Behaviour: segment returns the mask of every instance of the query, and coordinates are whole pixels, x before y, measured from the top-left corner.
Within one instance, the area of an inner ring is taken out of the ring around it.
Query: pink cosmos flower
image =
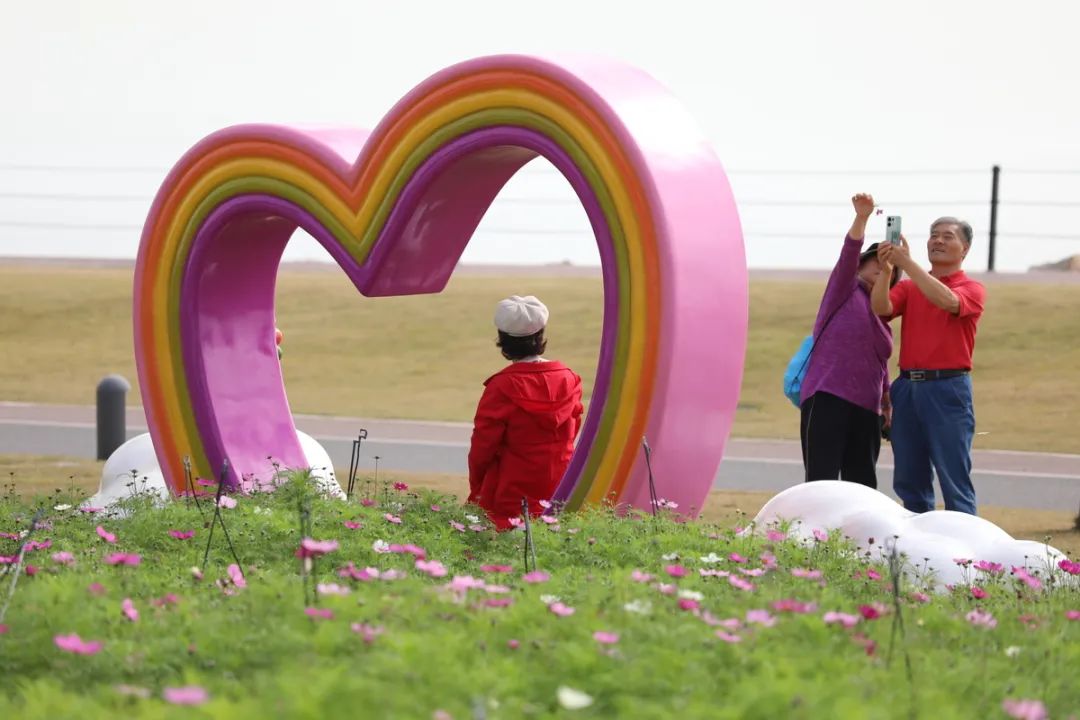
[[[122,613],[126,618],[132,622],[138,621],[139,617],[139,613],[130,598],[125,598],[122,602],[122,608],[121,606]]]
[[[54,637],[54,643],[60,650],[74,654],[83,655],[93,655],[99,652],[103,648],[103,643],[99,641],[84,641],[75,633],[68,635],[58,635]]]
[[[441,507],[437,504],[431,504],[430,507],[431,511],[435,512],[439,512],[441,511]]]
[[[926,594],[921,592],[916,591],[912,592],[910,596],[913,601],[921,603],[928,603],[930,600],[930,596]]]
[[[970,590],[972,596],[976,599],[986,599],[987,595],[986,591],[981,588],[977,586],[972,586]]]
[[[742,638],[736,634],[726,632],[723,630],[716,630],[715,633],[716,637],[725,642],[731,644],[736,644],[742,642]]]
[[[93,595],[98,596],[103,595],[106,591],[105,587],[99,582],[94,582],[89,585],[87,589]]]
[[[213,480],[202,478],[196,478],[196,484],[203,487],[216,487],[219,483],[215,480]]]
[[[860,615],[866,620],[872,620],[880,618],[887,613],[887,608],[883,605],[878,603],[860,605],[858,608]]]
[[[593,639],[598,643],[605,645],[617,644],[619,642],[620,636],[616,633],[601,631],[595,631],[593,634]]]
[[[0,556],[0,564],[15,564],[18,559],[19,558],[13,555],[11,556]]]
[[[166,607],[179,604],[179,598],[176,594],[168,593],[160,598],[152,600],[150,603],[156,607]]]
[[[19,534],[15,533],[7,532],[0,532],[0,539],[19,540],[20,538]]]
[[[107,531],[100,525],[96,527],[96,533],[106,542],[111,544],[115,544],[117,540],[115,535]]]
[[[240,568],[237,564],[233,563],[227,567],[227,572],[232,583],[238,588],[244,588],[247,586],[247,582]]]
[[[237,504],[237,500],[229,496],[223,495],[218,499],[218,506],[224,509],[231,509],[236,508]]]
[[[347,529],[354,530],[363,528],[363,523],[358,521],[344,521],[344,525]]]
[[[684,577],[688,574],[688,570],[681,565],[675,564],[673,565],[669,565],[665,567],[665,572],[670,576],[674,578],[680,578]]]
[[[348,578],[359,581],[366,581],[374,579],[368,571],[366,570],[357,569],[351,561],[347,566],[340,568],[337,572],[338,576],[344,578]]]
[[[568,606],[561,602],[554,602],[548,606],[549,611],[558,616],[565,617],[572,615],[576,612],[575,608]]]
[[[537,584],[546,582],[550,579],[550,575],[543,571],[537,570],[527,573],[521,577],[522,581],[531,584]]]
[[[401,518],[391,513],[384,514],[384,519],[388,522],[395,524],[401,524],[402,522]]]
[[[165,687],[162,694],[164,701],[176,705],[193,706],[205,704],[209,699],[209,694],[206,689],[199,686],[186,686],[182,687]]]
[[[456,531],[464,534],[466,527],[461,523],[457,522],[450,520],[449,525]]]
[[[965,616],[968,622],[973,625],[993,628],[997,626],[997,621],[990,612],[985,612],[978,609],[974,609]]]
[[[478,524],[472,524],[468,526],[469,530],[477,533],[481,533],[486,531],[487,529],[484,525]],[[512,526],[514,524],[511,522]]]
[[[1049,717],[1045,706],[1040,700],[1026,699],[1006,699],[1002,701],[1002,710],[1011,717],[1017,720],[1045,720]]]
[[[542,515],[539,519],[544,523],[548,525],[557,525],[559,522],[559,518],[546,515]]]
[[[512,572],[512,565],[494,565],[490,564],[488,565],[482,565],[480,569],[485,573],[508,573]]]
[[[399,554],[409,554],[419,559],[423,560],[427,558],[426,550],[413,544],[389,544],[389,552]]]
[[[779,530],[769,529],[766,534],[768,541],[773,542],[780,542],[786,539],[786,533]]]
[[[1035,590],[1041,589],[1042,585],[1041,581],[1028,573],[1025,567],[1012,567],[1012,574],[1016,576],[1021,581],[1031,588]]]
[[[33,576],[37,574],[38,570],[36,566],[29,564],[24,566],[24,571],[27,576]]]
[[[304,611],[305,615],[315,620],[328,620],[333,619],[334,616],[332,610],[324,608],[306,607]]]
[[[52,540],[45,540],[43,541],[30,541],[26,543],[25,548],[26,552],[30,552],[38,550],[49,549],[52,545]]]
[[[195,533],[191,530],[183,531],[174,529],[169,531],[169,535],[174,538],[180,540],[187,540],[193,538]]]
[[[765,574],[766,571],[762,568],[739,568],[739,572],[745,576],[754,577],[759,577]]]
[[[726,577],[730,576],[730,572],[722,570],[708,569],[702,568],[698,570],[700,577]]]
[[[670,595],[674,594],[677,590],[677,586],[674,584],[657,583],[655,586],[657,590],[661,593],[666,595]]]
[[[692,611],[700,609],[701,605],[697,600],[686,598],[682,598],[678,600],[679,608],[684,611]]]
[[[729,576],[728,580],[731,585],[736,588],[743,591],[753,591],[755,586],[750,582],[742,579],[736,576]]]
[[[964,558],[954,558],[953,560],[954,564],[965,568],[970,566],[974,562],[970,559]]]
[[[815,528],[812,532],[815,540],[822,543],[827,542],[829,538],[829,534],[824,530]]]
[[[776,618],[770,614],[767,610],[759,609],[746,611],[746,622],[760,625],[764,627],[770,627],[774,626],[776,622]]]
[[[362,637],[363,641],[367,644],[372,643],[377,636],[384,634],[384,628],[380,626],[375,626],[364,623],[351,623],[350,629]]]
[[[482,602],[486,607],[493,608],[499,608],[506,607],[512,604],[512,598],[487,598]]]
[[[803,614],[816,611],[817,605],[813,603],[806,603],[791,599],[782,599],[772,603],[773,609],[779,612],[786,612],[798,614]]]
[[[652,574],[645,573],[636,569],[631,572],[631,580],[635,582],[644,583],[650,582],[653,578]]]
[[[0,624],[0,635],[2,635],[8,632],[9,628],[9,626],[5,624]]]
[[[414,565],[416,569],[434,578],[443,577],[447,575],[447,570],[441,562],[435,560],[429,561],[420,559],[416,559]]]
[[[1065,612],[1066,619],[1074,621],[1080,620],[1080,610],[1069,610]]]
[[[511,588],[505,585],[489,584],[484,584],[483,589],[485,592],[493,594],[507,594],[511,592]]]
[[[395,491],[402,492],[406,491],[410,488],[406,483],[402,482],[396,482],[392,484]]]
[[[104,559],[107,565],[137,566],[141,564],[141,556],[133,553],[114,553],[109,555]]]
[[[336,583],[318,583],[316,587],[317,593],[321,596],[335,595],[338,596],[346,596],[351,592],[348,587],[342,586]]]
[[[463,593],[470,589],[483,588],[486,583],[482,580],[477,579],[470,576],[454,576],[450,582],[445,586],[450,590],[454,592]]]
[[[775,569],[778,565],[776,556],[769,552],[765,552],[760,555],[760,559],[763,565],[767,569]]]
[[[69,565],[74,563],[75,559],[74,555],[67,551],[61,551],[55,553],[51,556],[53,561],[62,565]]]
[[[371,498],[364,498],[360,500],[360,504],[365,507],[372,507],[376,505],[376,501]]]
[[[728,557],[728,559],[736,563],[742,564],[748,562],[748,559],[733,551]]]
[[[1000,575],[1004,573],[1004,566],[1001,564],[983,560],[975,563],[974,566],[976,570],[993,575]]]
[[[819,580],[822,576],[822,571],[814,569],[794,568],[790,571],[792,576],[800,578]]]
[[[508,648],[512,650],[517,650],[520,646],[520,641],[514,639],[510,639],[507,643]]]
[[[78,511],[90,514],[101,512],[105,509],[101,507],[80,507]]]
[[[839,624],[847,629],[853,627],[860,622],[860,616],[839,612],[829,611],[823,617],[825,624]]]
[[[866,575],[867,579],[874,581],[880,580],[882,576],[877,571],[872,568],[866,569]]]
[[[1080,575],[1080,561],[1071,561],[1067,559],[1063,559],[1059,561],[1058,566],[1062,571],[1072,575]]]
[[[335,540],[318,541],[311,538],[303,538],[300,544],[300,550],[298,554],[301,557],[317,557],[339,549],[339,543]]]

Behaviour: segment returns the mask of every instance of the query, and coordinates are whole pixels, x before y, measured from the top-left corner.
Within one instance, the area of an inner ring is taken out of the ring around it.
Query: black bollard
[[[129,382],[123,377],[117,374],[111,374],[102,379],[97,388],[96,398],[97,420],[97,460],[105,460],[126,441],[126,394],[131,388]]]

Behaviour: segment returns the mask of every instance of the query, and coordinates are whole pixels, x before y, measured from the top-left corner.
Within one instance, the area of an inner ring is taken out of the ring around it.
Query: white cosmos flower
[[[377,553],[384,554],[390,552],[390,545],[385,540],[378,539],[373,542],[372,547],[373,551]]]
[[[711,551],[708,555],[700,557],[700,562],[707,564],[714,564],[719,562],[723,559],[715,553]]]
[[[701,593],[696,591],[685,589],[687,590],[681,590],[677,593],[679,598],[688,599],[697,601],[701,601],[704,599],[704,595]]]
[[[581,691],[565,686],[560,686],[557,691],[558,702],[564,709],[571,710],[583,709],[592,705],[594,700],[590,695]]]
[[[636,614],[647,615],[651,613],[652,606],[650,601],[645,600],[634,600],[624,605],[624,610]]]
[[[673,561],[679,559],[679,553],[670,553],[661,556],[661,559],[665,561]]]

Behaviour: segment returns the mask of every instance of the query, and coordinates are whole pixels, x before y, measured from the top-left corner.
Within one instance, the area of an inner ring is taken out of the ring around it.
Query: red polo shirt
[[[959,312],[955,315],[932,304],[910,278],[901,281],[891,290],[890,297],[893,308],[893,317],[903,316],[901,335],[900,366],[901,370],[934,370],[971,369],[978,320],[983,311],[986,292],[983,285],[967,277],[963,270],[938,279],[959,297]]]

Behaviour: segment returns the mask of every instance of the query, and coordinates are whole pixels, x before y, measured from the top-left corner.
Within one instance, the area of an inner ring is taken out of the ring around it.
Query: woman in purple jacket
[[[891,414],[887,363],[894,347],[890,327],[874,314],[870,305],[870,291],[879,279],[895,284],[899,278],[898,271],[890,278],[882,278],[874,244],[862,251],[867,221],[874,211],[873,197],[865,193],[852,197],[855,218],[844,242],[839,259],[829,279],[817,316],[813,333],[815,341],[801,389],[801,438],[806,481],[843,479],[876,488],[876,463],[879,455],[883,428],[890,424]]]

